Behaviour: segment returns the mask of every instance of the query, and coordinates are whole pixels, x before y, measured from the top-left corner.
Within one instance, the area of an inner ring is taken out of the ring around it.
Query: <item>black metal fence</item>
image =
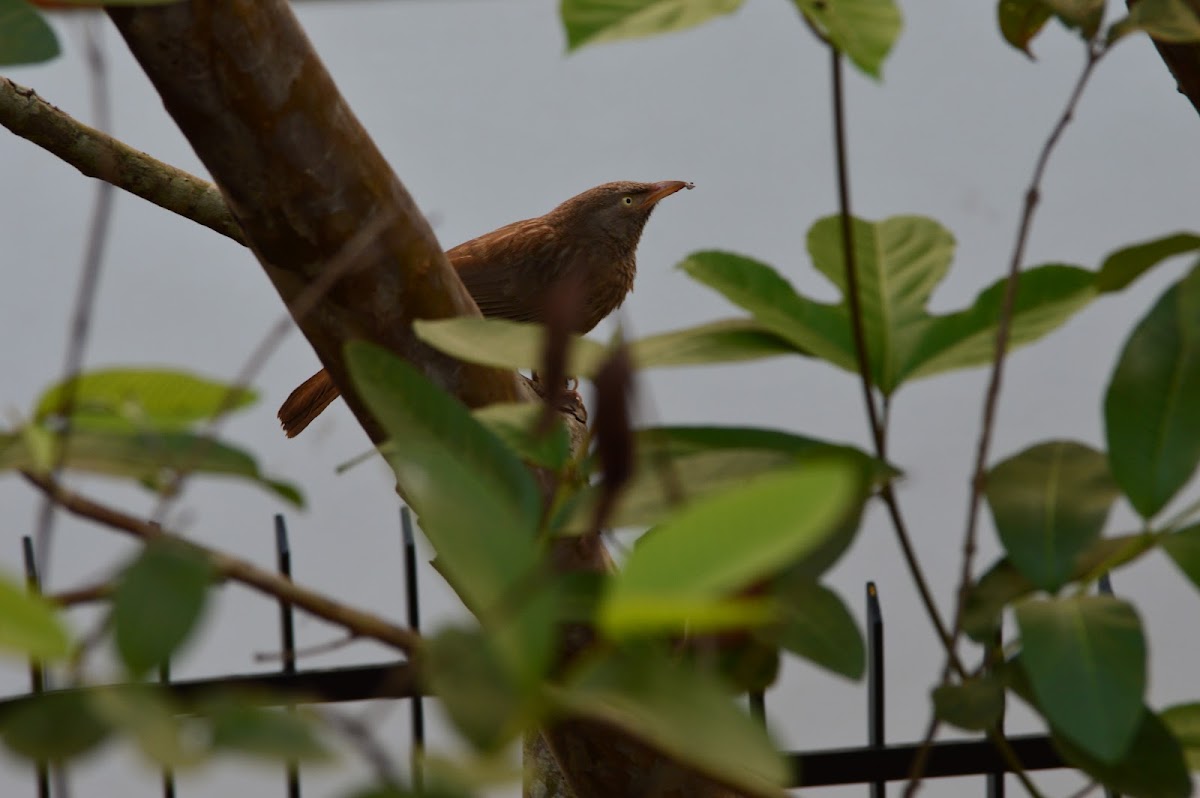
[[[405,661],[330,669],[297,670],[292,606],[280,601],[281,671],[172,682],[168,666],[158,675],[178,699],[187,702],[212,692],[245,689],[268,695],[303,696],[309,703],[332,703],[388,698],[410,700],[412,779],[419,790],[422,780],[420,753],[425,741],[423,696],[411,670]],[[908,780],[923,744],[887,744],[884,737],[885,707],[885,667],[884,624],[880,598],[874,582],[866,584],[866,616],[868,709],[865,746],[789,753],[796,787],[867,784],[871,798],[883,798],[886,782]],[[1012,770],[989,740],[939,741],[930,745],[922,771],[925,778],[979,775],[985,777],[988,798],[1003,798],[1005,773]],[[412,520],[408,508],[400,510],[408,624],[415,630],[421,628],[416,553]],[[1037,771],[1067,767],[1046,735],[1009,736],[1010,747],[1025,771]],[[274,528],[278,570],[285,578],[291,579],[291,551],[284,516],[276,515]],[[31,694],[0,700],[0,713],[47,691],[44,671],[38,663],[30,662]],[[283,792],[288,798],[301,798],[301,770],[294,761],[284,765]],[[34,781],[38,798],[51,798],[52,771],[45,762],[34,766]],[[32,542],[28,537],[22,539],[26,575],[30,590],[40,589]],[[763,693],[750,696],[751,713],[765,721],[766,703]],[[168,769],[162,773],[162,796],[175,798],[175,776]],[[1107,576],[1100,581],[1101,592],[1112,593]]]

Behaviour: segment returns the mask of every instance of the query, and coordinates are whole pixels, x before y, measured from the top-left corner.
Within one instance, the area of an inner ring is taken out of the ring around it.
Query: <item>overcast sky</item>
[[[810,222],[835,210],[826,57],[785,0],[748,0],[738,14],[665,39],[600,46],[567,57],[554,0],[439,0],[435,2],[309,2],[296,8],[337,83],[449,247],[513,220],[540,214],[578,191],[608,180],[690,180],[697,186],[662,203],[642,240],[638,286],[619,317],[637,335],[735,315],[735,308],[672,268],[689,252],[715,247],[740,252],[774,264],[805,292],[833,300],[833,288],[809,266],[803,241]],[[869,219],[916,212],[940,220],[959,241],[954,267],[932,302],[939,313],[960,307],[1004,272],[1033,161],[1083,63],[1082,45],[1053,26],[1034,45],[1036,64],[1001,43],[991,3],[905,2],[906,27],[878,84],[853,74],[848,82],[854,210]],[[271,566],[271,514],[288,513],[297,580],[396,618],[404,618],[397,505],[387,468],[377,461],[336,477],[334,467],[365,449],[368,441],[340,401],[297,440],[285,440],[273,416],[278,403],[319,365],[301,334],[294,333],[256,379],[262,402],[229,422],[226,434],[256,452],[265,470],[302,486],[310,509],[296,513],[254,487],[202,479],[190,484],[172,522],[197,540]],[[1061,262],[1095,268],[1106,253],[1127,243],[1195,226],[1200,197],[1197,119],[1147,40],[1126,40],[1102,63],[1048,172],[1027,263]],[[284,308],[262,271],[242,247],[133,197],[119,196],[87,358],[88,365],[170,364],[230,379]],[[0,294],[4,412],[21,413],[59,375],[93,185],[34,145],[0,132],[0,231],[5,284]],[[995,431],[994,461],[1051,437],[1104,446],[1100,398],[1126,333],[1187,263],[1177,260],[1119,296],[1102,298],[1049,340],[1012,358]],[[906,385],[894,402],[892,457],[907,473],[899,495],[940,603],[951,608],[985,373],[979,369]],[[662,371],[645,375],[642,421],[768,425],[868,446],[858,386],[849,375],[814,361],[788,357],[745,366]],[[854,547],[827,577],[862,620],[863,583],[876,580],[884,602],[889,680],[887,735],[892,742],[919,739],[941,659],[883,514],[873,506]],[[1196,592],[1157,554],[1116,576],[1116,590],[1135,600],[1149,631],[1152,706],[1194,698]],[[865,689],[793,661],[767,700],[772,729],[786,749],[855,745],[865,741]],[[200,638],[174,665],[182,679],[267,668],[253,654],[276,646],[276,606],[233,586],[222,590]],[[203,175],[202,169],[113,29],[106,24],[116,135],[163,160]],[[63,517],[57,523],[50,588],[61,589],[100,578],[133,550],[111,532]],[[48,65],[9,70],[10,76],[76,116],[89,116],[77,25],[59,20],[66,55]],[[78,796],[154,794],[158,781],[129,752],[109,752],[70,772]],[[19,570],[19,538],[34,527],[39,502],[23,481],[0,476],[0,565]],[[225,765],[184,777],[180,795],[271,794],[278,770]],[[431,627],[464,614],[435,572],[421,569],[425,621]],[[306,796],[333,795],[366,772],[351,758],[337,769],[305,770]],[[373,707],[382,739],[406,758],[407,708],[387,703]],[[89,493],[140,513],[153,507],[145,492],[99,480],[79,480]],[[389,652],[366,644],[304,661],[306,668],[379,661]],[[0,795],[32,794],[32,776],[14,760],[0,757]],[[299,644],[312,645],[337,637],[336,630],[300,616]],[[23,665],[0,666],[0,694],[26,690]],[[975,794],[979,780],[939,782],[926,788],[929,796]],[[1122,504],[1110,518],[1110,534],[1134,529],[1134,515]],[[981,567],[996,559],[996,540],[985,518]],[[1062,774],[1037,779],[1062,795],[1080,782]],[[1040,731],[1021,707],[1010,714],[1012,730]],[[450,751],[455,744],[435,714],[434,747]]]

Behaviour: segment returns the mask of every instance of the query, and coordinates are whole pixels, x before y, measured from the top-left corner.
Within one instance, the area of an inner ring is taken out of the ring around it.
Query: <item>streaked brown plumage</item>
[[[621,181],[600,185],[573,197],[541,217],[515,222],[448,250],[447,257],[484,316],[531,322],[543,322],[548,302],[555,288],[567,280],[576,281],[583,300],[572,331],[585,334],[619,306],[633,286],[636,269],[636,248],[646,222],[658,201],[692,184],[679,181],[643,183]],[[338,396],[340,392],[323,369],[294,390],[278,411],[280,420],[288,437],[296,436]]]

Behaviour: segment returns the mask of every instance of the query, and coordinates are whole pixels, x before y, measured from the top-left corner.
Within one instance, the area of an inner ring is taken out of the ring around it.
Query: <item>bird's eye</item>
[[[633,197],[629,196],[624,196],[622,199],[622,203],[627,206],[631,206],[633,203]]]

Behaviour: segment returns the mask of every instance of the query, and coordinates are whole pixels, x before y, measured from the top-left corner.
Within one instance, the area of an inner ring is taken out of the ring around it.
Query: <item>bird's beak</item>
[[[695,186],[691,182],[675,181],[663,181],[658,183],[652,184],[652,190],[643,201],[643,207],[651,207],[662,199],[683,189],[691,189]]]

